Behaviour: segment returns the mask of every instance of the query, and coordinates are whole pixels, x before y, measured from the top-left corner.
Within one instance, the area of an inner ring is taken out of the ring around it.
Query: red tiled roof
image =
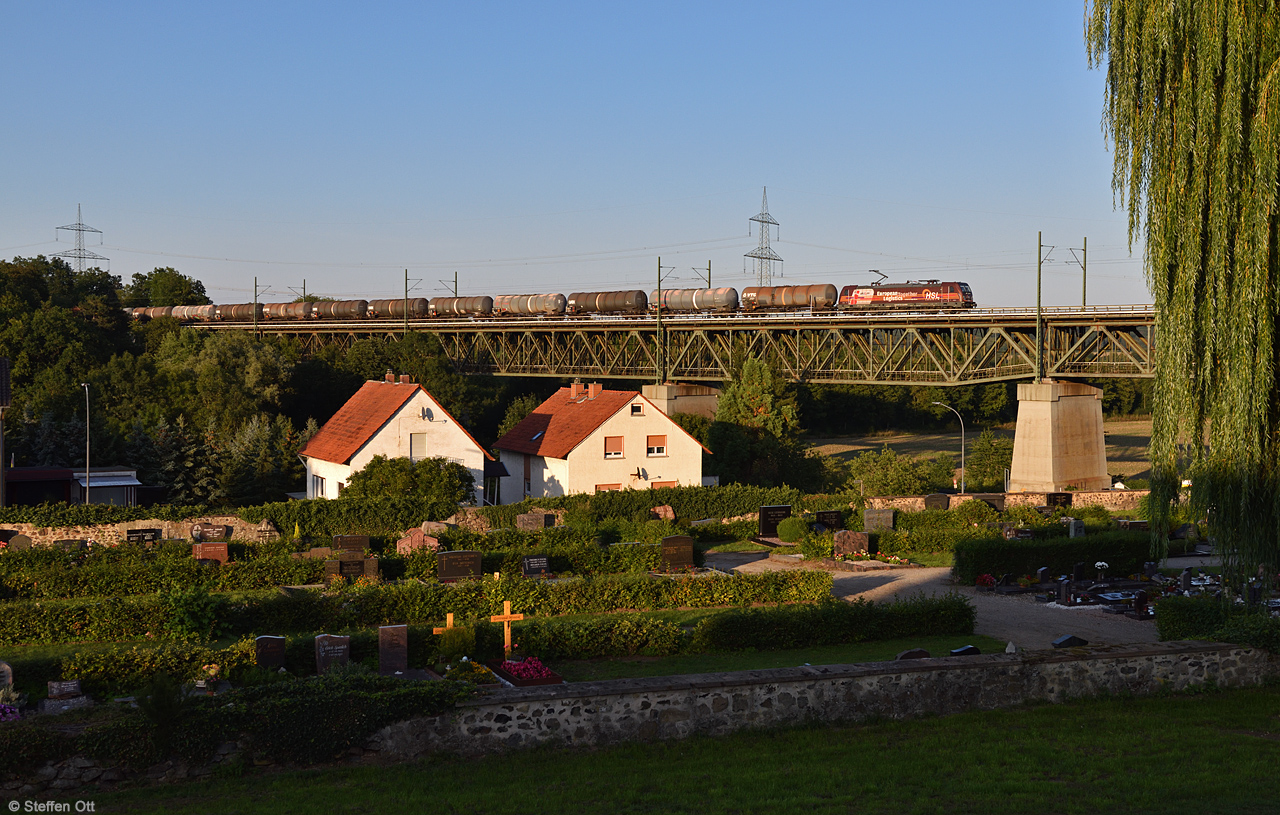
[[[638,396],[638,391],[602,390],[593,400],[584,396],[571,400],[569,388],[562,388],[538,407],[523,420],[494,444],[496,448],[554,458],[564,458],[602,424]]]
[[[299,451],[299,455],[337,463],[345,464],[420,390],[427,392],[420,385],[381,381],[368,381],[329,420],[313,438]],[[474,438],[441,406],[441,411],[474,442]],[[481,448],[488,459],[493,456]]]

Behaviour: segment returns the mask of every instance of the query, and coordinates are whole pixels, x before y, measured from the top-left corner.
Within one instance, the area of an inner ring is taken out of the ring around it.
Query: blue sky
[[[893,278],[966,279],[984,305],[1033,305],[1036,231],[1055,248],[1045,269],[1045,303],[1078,304],[1081,280],[1067,250],[1090,238],[1090,304],[1148,302],[1139,246],[1129,254],[1125,215],[1113,207],[1110,152],[1100,127],[1104,77],[1086,66],[1081,2],[714,4],[71,3],[6,5],[0,88],[8,120],[0,135],[0,257],[56,252],[55,227],[74,222],[77,202],[105,242],[95,247],[121,276],[167,264],[203,280],[216,302],[248,301],[255,277],[284,300],[292,287],[342,297],[398,295],[406,266],[423,296],[436,296],[456,269],[463,295],[653,287],[657,255],[673,269],[671,286],[694,285],[693,267],[712,262],[717,285],[751,285],[741,255],[756,243],[746,232],[766,184],[787,282],[863,283],[876,268]]]

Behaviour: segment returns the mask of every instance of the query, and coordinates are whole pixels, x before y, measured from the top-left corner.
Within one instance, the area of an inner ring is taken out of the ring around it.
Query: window
[[[325,478],[313,474],[312,479],[312,493],[313,497],[325,497]]]
[[[337,482],[336,486],[337,488],[337,495],[340,497],[345,486],[344,482]]]
[[[644,416],[643,407],[643,403],[631,404],[631,416]]]
[[[623,437],[617,436],[605,437],[604,442],[604,456],[606,459],[617,458],[623,458]]]
[[[409,437],[410,442],[409,459],[415,462],[427,458],[427,433],[411,433]]]
[[[621,484],[614,484],[598,484],[594,487],[596,492],[614,491],[621,491]]]
[[[671,488],[678,486],[678,482],[673,480],[671,481],[658,481],[652,482],[650,486],[652,489]]]
[[[667,437],[664,435],[651,435],[647,437],[647,456],[652,457],[661,457],[666,456],[666,441]]]
[[[523,459],[523,472],[524,496],[528,497],[532,494],[531,485],[532,481],[531,478],[531,462],[532,456],[529,454],[524,454]]]

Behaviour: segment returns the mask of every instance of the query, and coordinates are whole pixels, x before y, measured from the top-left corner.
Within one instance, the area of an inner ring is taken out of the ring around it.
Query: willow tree
[[[1280,269],[1277,254],[1277,178],[1280,142],[1280,12],[1274,0],[1094,0],[1086,13],[1086,38],[1091,66],[1106,66],[1105,131],[1114,144],[1113,188],[1128,209],[1130,241],[1146,236],[1146,276],[1156,304],[1156,377],[1152,443],[1152,505],[1159,521],[1167,522],[1183,476],[1191,478],[1190,506],[1209,514],[1223,557],[1225,576],[1238,584],[1265,565],[1275,568],[1280,537],[1280,383],[1277,379],[1277,317],[1280,312]]]

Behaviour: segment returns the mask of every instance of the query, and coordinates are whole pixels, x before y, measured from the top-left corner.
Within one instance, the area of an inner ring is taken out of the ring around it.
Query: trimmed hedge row
[[[367,499],[339,498],[302,500],[266,504],[239,509],[239,517],[254,524],[269,519],[284,535],[292,535],[296,529],[303,535],[331,537],[335,535],[360,534],[398,538],[406,530],[419,525],[424,521],[441,521],[447,516],[433,517],[423,502],[411,499]]]
[[[1252,646],[1280,654],[1280,619],[1274,618],[1264,609],[1241,610],[1237,607],[1228,607],[1219,599],[1170,596],[1156,602],[1156,624],[1160,640],[1208,640]]]
[[[678,517],[690,520],[733,517],[755,512],[763,505],[793,505],[803,500],[802,492],[788,487],[766,488],[734,484],[714,487],[675,487],[647,490],[626,490],[527,500],[520,503],[482,508],[481,512],[494,528],[515,526],[515,516],[535,509],[565,509],[569,520],[588,520],[593,522],[614,518],[642,521],[647,520],[653,507],[670,505]]]
[[[982,574],[1001,575],[1009,572],[1019,576],[1034,573],[1037,569],[1048,566],[1053,574],[1070,574],[1076,562],[1086,562],[1091,570],[1094,563],[1100,560],[1108,563],[1111,574],[1128,574],[1140,572],[1144,562],[1152,559],[1150,534],[1146,532],[1109,532],[1074,538],[1056,537],[1047,539],[1011,540],[985,538],[957,541],[953,574],[960,583],[971,584]]]
[[[450,612],[464,619],[478,619],[500,613],[504,601],[511,601],[516,612],[541,616],[622,611],[816,601],[830,595],[832,576],[827,572],[787,571],[717,577],[661,577],[614,575],[549,582],[525,579],[517,575],[505,575],[501,581],[483,580],[444,585],[414,581],[349,589],[333,595],[317,591],[255,592],[220,598],[217,620],[226,634],[269,633],[332,630],[394,624],[436,624]],[[13,601],[6,604],[0,619],[0,644],[11,645],[163,638],[174,625],[163,597],[155,595],[46,601]]]
[[[129,507],[99,504],[44,503],[36,506],[11,506],[0,508],[0,524],[31,524],[38,527],[68,527],[123,523],[127,522],[152,519],[175,522],[206,515],[213,511],[209,507],[201,505],[161,505],[146,507],[135,506]]]

